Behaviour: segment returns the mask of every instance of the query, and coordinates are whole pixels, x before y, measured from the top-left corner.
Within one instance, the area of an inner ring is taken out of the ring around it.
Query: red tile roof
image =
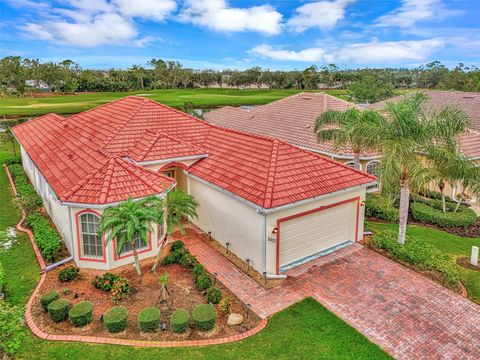
[[[480,158],[480,93],[451,91],[445,91],[425,90],[424,92],[427,96],[424,105],[426,110],[440,108],[449,105],[456,106],[464,111],[470,117],[472,124],[472,129],[459,137],[459,149],[468,157],[474,159]],[[383,109],[387,102],[398,102],[415,92],[404,95],[401,95],[379,102],[368,105],[367,108],[378,110]]]
[[[263,208],[270,208],[373,182],[374,177],[281,141],[214,126],[179,111],[145,98],[130,96],[67,118],[49,114],[13,128],[15,135],[59,198],[65,202],[100,204],[120,201],[130,197],[139,197],[159,193],[171,185],[173,180],[128,161],[127,156],[137,161],[161,160],[208,153],[208,157],[199,160],[187,168],[188,172],[251,202]]]
[[[209,112],[204,115],[205,120],[213,124],[238,130],[274,137],[295,145],[328,155],[334,154],[338,157],[353,158],[352,148],[335,149],[330,141],[319,143],[313,131],[315,120],[323,113],[328,110],[334,110],[343,111],[355,105],[324,93],[310,93],[304,92],[281,99],[268,104],[249,109],[226,106]],[[362,158],[376,157],[376,153],[362,153]]]

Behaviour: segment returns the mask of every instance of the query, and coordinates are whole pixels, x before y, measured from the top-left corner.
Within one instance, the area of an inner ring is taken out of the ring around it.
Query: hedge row
[[[442,275],[444,284],[453,288],[458,288],[460,281],[460,277],[458,269],[455,264],[446,253],[419,239],[415,238],[407,237],[404,245],[397,243],[397,234],[390,230],[385,230],[373,236],[371,243],[374,247],[384,250],[397,259],[413,265],[420,269],[437,271]]]
[[[38,246],[43,258],[47,261],[53,262],[60,250],[61,244],[61,239],[57,232],[52,228],[48,220],[39,213],[33,213],[26,216],[26,221],[29,226],[32,230],[34,234],[35,242]]]
[[[366,197],[365,213],[367,217],[372,217],[380,219],[391,222],[397,222],[399,219],[399,211],[397,207],[396,208],[392,199],[386,196],[380,194],[376,194],[368,193]]]
[[[424,223],[433,224],[442,227],[468,227],[474,225],[477,219],[477,215],[474,210],[462,206],[461,205],[456,213],[450,210],[444,213],[441,209],[421,202],[413,202],[410,207],[413,218],[417,221]]]
[[[1,293],[5,284],[5,279],[3,267],[2,263],[0,261],[0,293]]]

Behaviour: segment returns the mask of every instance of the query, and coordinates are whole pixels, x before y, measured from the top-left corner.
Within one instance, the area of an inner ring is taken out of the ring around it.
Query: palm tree
[[[469,124],[468,116],[458,108],[447,106],[437,111],[427,112],[423,109],[422,104],[425,99],[425,94],[417,93],[397,103],[387,103],[384,116],[369,117],[358,123],[353,131],[356,137],[364,138],[367,146],[375,147],[381,153],[382,159],[380,170],[382,186],[394,189],[400,188],[400,212],[398,242],[404,245],[409,205],[409,197],[411,188],[418,189],[424,188],[433,178],[431,169],[419,155],[427,155],[436,147],[454,148],[457,144],[458,135],[465,131]]]
[[[329,110],[320,115],[316,120],[314,130],[319,142],[327,141],[331,141],[335,149],[338,149],[347,146],[351,146],[354,156],[354,169],[359,170],[360,168],[360,154],[369,148],[363,138],[357,136],[355,131],[356,125],[372,117],[377,117],[379,116],[377,112],[370,110],[361,111],[355,108],[351,108],[343,112],[339,111]]]
[[[179,228],[183,235],[185,229],[181,220],[197,217],[196,209],[198,205],[197,201],[190,195],[186,193],[181,189],[174,189],[167,194],[165,206],[165,212],[166,230],[165,237],[157,254],[154,264],[152,268],[152,272],[155,272],[160,261],[162,251],[168,240],[168,237],[174,232],[176,228]]]
[[[128,243],[131,247],[134,258],[136,271],[139,276],[142,274],[139,263],[137,248],[137,238],[143,243],[147,245],[147,234],[152,231],[152,223],[162,224],[164,216],[163,200],[154,196],[150,196],[141,200],[135,201],[130,198],[122,204],[106,208],[103,213],[99,225],[99,235],[107,234],[106,241],[107,243],[113,239],[117,240],[117,251],[119,255]]]

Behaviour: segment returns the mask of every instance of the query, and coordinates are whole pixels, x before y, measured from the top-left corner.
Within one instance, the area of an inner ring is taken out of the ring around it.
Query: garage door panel
[[[313,255],[346,242],[355,240],[356,218],[356,201],[344,204],[285,221],[280,223],[280,256],[279,263],[280,267]]]

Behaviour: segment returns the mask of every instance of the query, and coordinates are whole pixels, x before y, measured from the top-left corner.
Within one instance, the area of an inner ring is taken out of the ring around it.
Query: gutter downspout
[[[267,237],[266,231],[267,225],[267,215],[257,210],[256,212],[263,217],[263,233],[262,252],[262,274],[267,272],[266,271],[266,257]]]

